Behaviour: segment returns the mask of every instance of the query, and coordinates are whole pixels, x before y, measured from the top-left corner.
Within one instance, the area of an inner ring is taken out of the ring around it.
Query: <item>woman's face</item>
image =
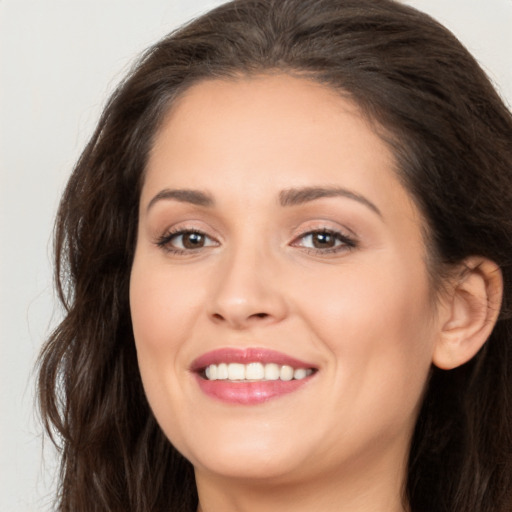
[[[323,476],[387,471],[401,476],[438,332],[435,307],[426,267],[420,214],[395,175],[393,156],[351,102],[322,86],[303,79],[280,75],[228,81],[212,80],[193,86],[173,108],[156,137],[141,196],[138,238],[132,272],[130,295],[134,333],[143,383],[153,412],[167,437],[195,466],[197,474],[291,482]]]

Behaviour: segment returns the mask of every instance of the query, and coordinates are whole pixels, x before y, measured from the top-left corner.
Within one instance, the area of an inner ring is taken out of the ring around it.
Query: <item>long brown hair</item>
[[[498,323],[482,351],[470,363],[449,372],[433,368],[411,447],[405,495],[413,511],[504,512],[512,510],[512,430],[510,405],[512,401],[512,117],[478,65],[453,35],[428,16],[392,0],[236,0],[218,8],[173,33],[148,50],[108,102],[94,134],[77,163],[60,204],[55,231],[56,280],[66,317],[47,341],[40,357],[39,402],[46,429],[62,450],[58,511],[193,511],[198,504],[192,467],[162,434],[146,401],[138,370],[128,303],[129,278],[135,243],[139,197],[148,153],[163,116],[182,91],[199,80],[267,72],[297,73],[327,85],[353,99],[367,116],[384,130],[382,134],[397,158],[400,176],[428,222],[429,249],[433,275],[441,275],[441,268],[472,255],[482,255],[498,263],[504,276],[504,300]]]

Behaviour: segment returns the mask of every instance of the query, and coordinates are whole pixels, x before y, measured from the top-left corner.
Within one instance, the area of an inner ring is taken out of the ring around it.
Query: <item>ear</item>
[[[485,258],[471,257],[464,261],[450,287],[442,306],[440,334],[434,346],[433,359],[433,364],[442,369],[449,370],[462,365],[470,360],[482,347],[490,335],[496,323],[501,305],[503,290],[503,280],[500,268],[493,262]]]

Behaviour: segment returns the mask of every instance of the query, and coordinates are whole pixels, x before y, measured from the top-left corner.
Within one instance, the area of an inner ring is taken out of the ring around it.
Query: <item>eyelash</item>
[[[207,234],[199,230],[195,229],[178,229],[170,231],[158,238],[156,245],[167,252],[172,254],[179,255],[183,255],[193,253],[203,248],[205,246],[194,249],[183,249],[176,247],[172,247],[171,242],[176,238],[186,235],[196,235],[204,237],[205,239],[212,240]]]
[[[292,242],[292,246],[301,246],[295,241],[304,240],[308,237],[321,235],[333,237],[335,242],[341,242],[333,247],[323,248],[312,248],[302,247],[307,252],[313,254],[333,254],[353,249],[357,247],[357,244],[355,239],[339,231],[325,228],[321,228],[308,231],[300,235]]]
[[[307,231],[301,234],[294,239],[290,245],[294,247],[301,247],[306,252],[312,254],[331,254],[349,250],[357,247],[357,243],[355,239],[340,232],[335,230],[324,228]],[[202,231],[194,229],[176,229],[168,232],[157,239],[156,245],[167,252],[176,255],[184,255],[193,253],[206,247],[218,245],[218,243]],[[186,235],[197,235],[214,242],[213,244],[195,248],[184,249],[172,246],[171,243],[174,239]],[[333,236],[335,241],[340,243],[332,247],[325,248],[303,247],[297,242],[315,235]]]

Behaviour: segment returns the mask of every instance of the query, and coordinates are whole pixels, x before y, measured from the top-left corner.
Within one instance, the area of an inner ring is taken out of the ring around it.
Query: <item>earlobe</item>
[[[490,335],[496,323],[501,305],[503,289],[503,282],[501,270],[495,263],[487,259],[478,257],[472,257],[465,260],[457,279],[452,282],[449,296],[443,304],[444,313],[438,339],[435,345],[433,355],[433,362],[437,367],[447,370],[455,368],[469,361],[482,347]]]

